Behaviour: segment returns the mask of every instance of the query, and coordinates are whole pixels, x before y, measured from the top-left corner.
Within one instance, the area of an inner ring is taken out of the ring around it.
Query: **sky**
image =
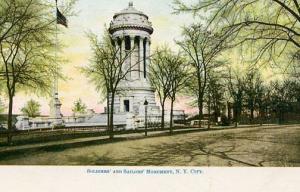
[[[94,85],[88,82],[88,78],[79,71],[79,67],[87,66],[91,57],[90,45],[85,33],[90,31],[96,33],[100,36],[103,34],[105,24],[108,26],[113,17],[114,13],[118,12],[128,7],[129,0],[78,0],[74,10],[78,14],[68,19],[68,28],[64,29],[64,26],[58,26],[63,28],[63,33],[59,35],[59,39],[64,42],[66,46],[63,51],[64,57],[69,61],[61,67],[66,78],[66,81],[59,81],[59,97],[62,103],[62,112],[64,116],[72,115],[72,108],[74,101],[80,98],[87,106],[88,109],[92,109],[97,112],[103,112],[105,104],[100,99],[101,93],[97,92]],[[181,27],[192,22],[193,18],[189,15],[178,15],[172,14],[172,0],[135,0],[133,3],[136,9],[143,12],[149,16],[149,20],[152,22],[154,30],[151,47],[152,50],[159,45],[168,44],[175,49],[174,39],[180,38],[181,31]],[[15,102],[13,112],[18,114],[27,101],[31,99],[37,100],[41,105],[41,111],[43,115],[49,114],[49,99],[38,96],[33,93],[16,93]],[[187,112],[193,112],[192,108],[188,107],[188,103],[182,102],[175,104],[175,109],[186,109]],[[61,0],[58,5],[63,6],[63,1]]]

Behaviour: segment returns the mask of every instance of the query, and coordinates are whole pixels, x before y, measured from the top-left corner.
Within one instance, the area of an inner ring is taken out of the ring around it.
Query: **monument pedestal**
[[[53,122],[52,120],[52,125],[53,127],[58,126],[60,126],[64,124],[62,118],[61,109],[61,105],[62,105],[58,97],[58,95],[56,92],[55,97],[53,103],[52,116]]]

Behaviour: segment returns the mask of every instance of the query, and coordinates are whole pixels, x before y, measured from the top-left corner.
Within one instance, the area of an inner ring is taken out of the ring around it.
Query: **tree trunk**
[[[259,107],[259,122],[261,127],[263,123],[263,118],[264,112],[263,108],[260,104]]]
[[[161,121],[161,129],[164,129],[164,117],[165,113],[164,115],[165,111],[164,107],[165,103],[164,102],[161,106],[162,108]]]
[[[197,67],[197,81],[198,85],[197,83],[198,87],[198,109],[199,115],[198,113],[199,117],[198,115],[199,124],[198,127],[201,128],[201,122],[203,115],[203,94],[201,92],[201,73],[199,67]]]
[[[173,132],[173,113],[174,99],[171,100],[171,104],[170,119],[170,134],[174,133]]]
[[[217,122],[218,122],[218,117],[222,116],[221,115],[220,108],[218,105],[218,102],[217,104],[214,100],[212,106],[214,113],[214,121]]]
[[[208,108],[208,129],[210,129],[211,121],[211,98],[209,94]]]
[[[231,123],[231,106],[229,102],[227,100],[227,117],[229,121],[230,125]]]
[[[253,124],[254,116],[254,108],[255,107],[251,106],[250,113],[250,123]]]
[[[283,124],[284,120],[283,110],[281,107],[279,110],[279,124]]]
[[[198,116],[199,124],[199,128],[201,128],[201,121],[203,118],[203,101],[200,97],[198,103],[198,104],[199,118]]]
[[[239,126],[238,125],[238,110],[236,106],[234,109],[234,115],[235,127]]]
[[[7,142],[10,146],[12,144],[13,130],[12,118],[13,102],[13,94],[10,93],[9,96],[9,105],[8,116],[7,123],[8,129]]]
[[[114,111],[114,95],[113,93],[111,99],[111,103],[110,107],[111,105],[110,112],[110,118],[109,122],[110,120],[109,134],[109,138],[112,139],[114,138],[114,121],[113,123],[114,119],[113,121],[114,117],[114,113],[113,115]]]
[[[110,131],[110,111],[109,96],[109,92],[107,92],[107,109],[106,114],[107,112],[107,130],[109,134]]]
[[[263,113],[261,109],[259,113],[260,119],[260,126],[264,125],[263,124]]]

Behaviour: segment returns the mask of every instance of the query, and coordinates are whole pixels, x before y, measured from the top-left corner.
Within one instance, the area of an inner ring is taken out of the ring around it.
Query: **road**
[[[63,148],[33,151],[20,155],[0,159],[0,165],[112,165],[145,166],[153,165],[158,166],[237,166],[242,166],[293,167],[300,166],[300,126],[291,125],[293,126],[273,127],[274,128],[266,127],[246,128],[225,130],[218,130],[202,132],[197,132],[167,136],[154,137],[117,142],[112,143],[96,144],[71,148]]]

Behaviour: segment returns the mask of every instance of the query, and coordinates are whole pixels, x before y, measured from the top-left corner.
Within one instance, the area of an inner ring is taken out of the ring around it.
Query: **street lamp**
[[[145,98],[144,104],[145,108],[145,136],[147,136],[147,108],[148,102]]]

